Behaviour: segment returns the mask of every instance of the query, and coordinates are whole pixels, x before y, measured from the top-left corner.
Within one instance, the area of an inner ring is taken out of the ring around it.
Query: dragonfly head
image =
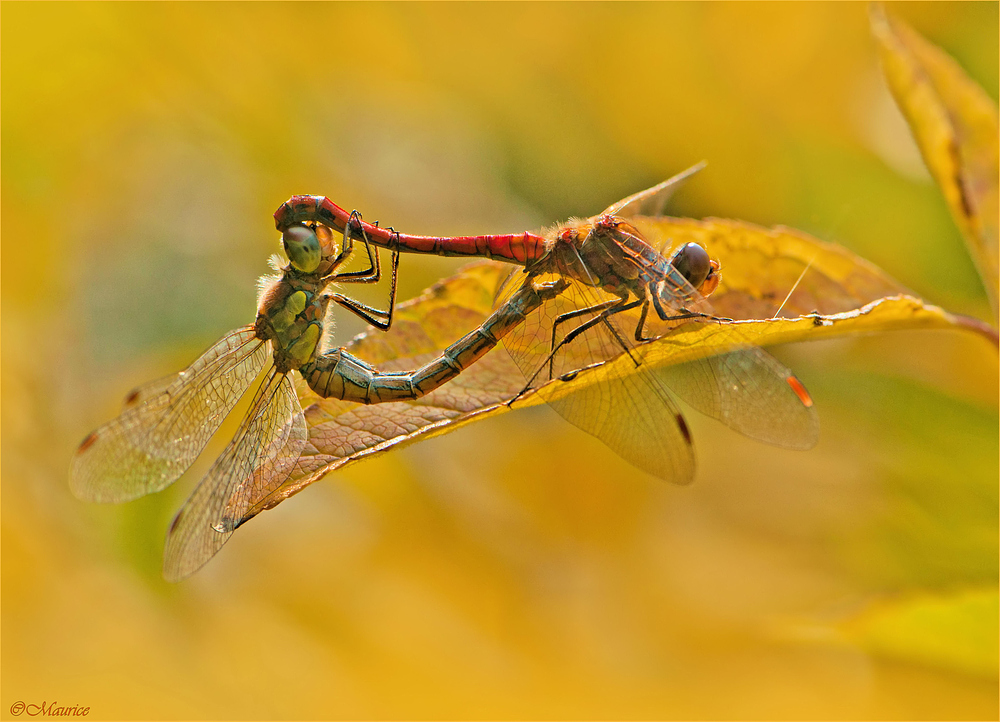
[[[322,260],[323,255],[319,240],[314,229],[304,224],[294,224],[285,230],[282,235],[282,244],[292,266],[297,270],[304,273],[312,273],[317,270]]]
[[[721,279],[721,268],[719,262],[709,258],[707,251],[701,246],[696,243],[690,242],[675,251],[671,258],[671,263],[685,278],[688,282],[704,296],[708,296],[716,290]]]

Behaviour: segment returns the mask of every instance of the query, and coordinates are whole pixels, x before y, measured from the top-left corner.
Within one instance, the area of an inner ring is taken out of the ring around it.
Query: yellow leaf
[[[997,108],[981,87],[969,78],[955,60],[923,38],[903,22],[888,16],[880,5],[874,5],[871,17],[872,29],[878,44],[884,73],[891,91],[908,122],[928,167],[943,193],[953,217],[964,236],[983,280],[992,305],[996,323],[998,306],[998,213],[998,176],[1000,172],[1000,130]]]
[[[845,625],[844,630],[849,638],[874,654],[911,663],[940,667],[961,673],[993,678],[997,677],[1000,654],[998,619],[1000,612],[997,589],[992,588],[971,590],[948,594],[922,594],[907,598],[879,603]]]
[[[781,310],[780,316],[791,317],[812,313],[834,314],[856,309],[878,298],[912,293],[879,268],[836,244],[823,242],[793,229],[779,227],[768,229],[738,220],[637,217],[629,220],[652,242],[659,242],[665,248],[675,248],[690,242],[699,243],[721,262],[721,284],[710,299],[717,314],[736,319],[769,319]]]
[[[722,282],[712,299],[718,313],[740,321],[687,323],[667,331],[664,336],[638,346],[632,353],[650,367],[664,367],[720,353],[737,345],[766,345],[907,328],[964,328],[981,333],[996,344],[996,333],[983,322],[954,315],[920,300],[878,268],[837,245],[821,242],[799,231],[783,228],[767,229],[739,221],[641,217],[631,220],[650,238],[676,246],[693,240],[703,244],[722,263]],[[508,354],[498,348],[438,390],[418,400],[370,405],[317,397],[300,379],[298,389],[309,429],[309,442],[289,479],[269,501],[268,509],[334,469],[381,452],[459,429],[469,423],[510,410],[509,402],[523,389],[526,380]],[[490,314],[496,293],[512,267],[492,262],[477,262],[432,287],[425,294],[399,306],[391,331],[365,333],[348,343],[347,350],[387,371],[409,371],[432,359],[461,334],[472,330]],[[561,399],[586,387],[634,373],[635,363],[624,355],[562,379],[556,379],[519,397],[511,406],[519,408]],[[770,319],[783,303],[783,317]]]

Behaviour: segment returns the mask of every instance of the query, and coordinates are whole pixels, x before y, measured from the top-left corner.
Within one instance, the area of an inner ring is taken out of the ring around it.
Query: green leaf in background
[[[998,595],[996,588],[979,588],[940,594],[928,593],[881,601],[872,605],[866,612],[843,626],[846,636],[874,654],[916,664],[932,665],[961,673],[993,678],[997,675],[1000,656],[1000,637]]]

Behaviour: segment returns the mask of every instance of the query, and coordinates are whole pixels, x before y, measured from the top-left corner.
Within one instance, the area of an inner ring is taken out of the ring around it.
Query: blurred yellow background
[[[710,165],[679,194],[670,212],[793,226],[850,247],[935,304],[988,319],[989,309],[972,263],[882,82],[863,4],[4,4],[2,10],[2,715],[16,702],[90,706],[90,718],[997,718],[998,437],[996,351],[971,333],[911,332],[777,349],[815,397],[823,427],[820,445],[807,453],[768,449],[691,413],[701,470],[691,488],[670,488],[640,473],[545,408],[512,413],[338,472],[250,524],[196,577],[173,587],[159,577],[165,527],[210,458],[168,492],[115,508],[83,504],[69,494],[66,468],[80,438],[116,413],[122,396],[136,384],[183,367],[224,332],[254,319],[255,280],[278,245],[270,213],[292,193],[318,193],[410,233],[513,232],[593,213],[704,158]],[[997,3],[890,5],[892,11],[956,58],[995,100],[998,92]],[[460,263],[407,256],[401,263],[401,299],[412,296]],[[344,339],[360,329],[343,318]]]

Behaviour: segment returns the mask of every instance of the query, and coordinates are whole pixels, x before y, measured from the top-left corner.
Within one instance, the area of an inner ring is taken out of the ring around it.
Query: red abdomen
[[[375,245],[403,252],[428,253],[444,256],[461,256],[495,258],[524,265],[540,258],[545,253],[545,238],[528,232],[517,234],[444,237],[420,236],[399,233],[390,228],[384,228],[361,220],[361,227]],[[325,197],[319,196],[297,195],[282,204],[274,215],[277,229],[282,232],[294,223],[307,222],[319,222],[340,232],[344,231],[352,215]]]

